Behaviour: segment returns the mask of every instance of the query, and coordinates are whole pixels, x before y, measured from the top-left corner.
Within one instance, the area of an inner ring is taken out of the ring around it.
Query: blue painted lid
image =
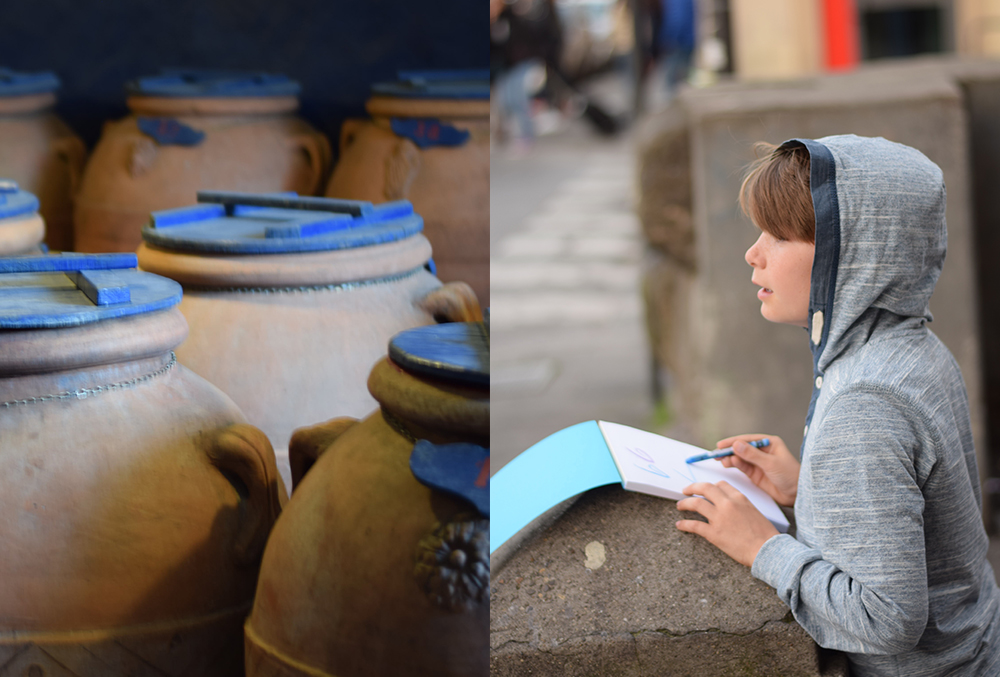
[[[180,303],[182,287],[172,280],[157,275],[136,270],[137,263],[136,254],[63,254],[50,256],[27,256],[0,258],[0,329],[33,329],[71,327],[115,318],[136,315],[165,309]]]
[[[490,517],[490,487],[489,482],[490,454],[489,449],[469,443],[435,444],[427,440],[419,440],[415,443],[409,462],[411,471],[418,481],[427,486],[467,500],[472,503],[480,514]]]
[[[140,77],[125,84],[127,94],[134,95],[189,98],[194,97],[242,97],[297,96],[301,89],[299,83],[290,79],[286,75],[268,73],[199,69],[164,69],[159,75]]]
[[[399,71],[397,81],[372,84],[371,90],[373,94],[396,97],[443,99],[489,99],[489,70],[429,70],[427,71]]]
[[[422,218],[414,212],[410,201],[398,201],[375,205],[369,202],[300,196],[294,193],[262,194],[218,192],[198,192],[198,205],[153,213],[149,224],[141,230],[145,243],[171,250],[207,253],[246,254],[276,254],[347,249],[396,241],[418,234],[423,228]]]
[[[419,327],[396,334],[389,342],[389,356],[392,361],[405,370],[417,375],[458,384],[489,388],[490,381],[489,338],[488,326],[482,322],[467,323],[450,323]]]
[[[34,194],[21,190],[16,182],[8,179],[0,179],[0,220],[5,219],[19,217],[37,212],[39,208],[39,202]]]
[[[60,82],[54,73],[46,71],[29,73],[17,72],[7,68],[0,67],[0,97],[45,93],[52,92],[59,88]]]

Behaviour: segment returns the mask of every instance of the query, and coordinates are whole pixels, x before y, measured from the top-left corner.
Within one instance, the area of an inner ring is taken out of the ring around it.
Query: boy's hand
[[[734,455],[718,459],[726,467],[734,467],[742,471],[756,485],[775,500],[780,506],[793,507],[797,494],[797,489],[800,467],[800,463],[791,453],[781,438],[773,435],[753,434],[746,434],[720,440],[717,444],[717,448],[733,447]],[[758,449],[746,442],[767,437],[770,445]]]
[[[738,562],[749,567],[765,542],[779,532],[757,509],[746,497],[725,481],[716,484],[701,482],[690,485],[683,490],[683,494],[694,497],[680,500],[677,504],[678,509],[696,512],[708,519],[708,523],[697,520],[681,520],[676,523],[677,529],[701,536]]]

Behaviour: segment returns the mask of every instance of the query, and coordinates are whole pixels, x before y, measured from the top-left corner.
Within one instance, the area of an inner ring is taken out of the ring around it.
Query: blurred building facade
[[[953,54],[969,57],[1000,57],[1000,0],[694,0],[697,43],[690,82],[698,87],[712,83],[722,73],[746,81],[785,80],[851,70],[863,63],[922,55]],[[663,65],[670,49],[664,38],[671,9],[693,0],[544,0],[550,3],[562,29],[559,62],[563,75],[574,82],[615,68],[641,85],[656,64]],[[509,0],[508,6],[530,1]]]
[[[712,31],[719,33],[719,20],[730,22],[724,31],[732,71],[742,80],[770,80],[794,78],[850,69],[862,62],[939,53],[953,53],[973,57],[1000,57],[1000,0],[725,0],[701,0],[701,14],[712,18]],[[702,40],[715,39],[703,29]]]

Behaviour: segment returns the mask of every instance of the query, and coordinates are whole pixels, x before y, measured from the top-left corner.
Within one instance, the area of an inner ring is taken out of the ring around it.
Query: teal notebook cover
[[[589,489],[622,481],[597,422],[592,420],[559,431],[530,447],[497,472],[490,480],[490,553],[494,551],[536,518],[560,503]]]
[[[632,427],[609,422],[587,421],[557,432],[531,447],[500,470],[490,479],[491,554],[537,518],[566,500],[599,486],[618,483],[625,489],[676,500],[684,498],[683,489],[696,481],[716,483],[723,480],[742,493],[782,533],[787,532],[789,525],[787,518],[772,498],[738,469],[724,467],[720,461],[707,459],[699,463],[688,463],[687,459],[705,453],[704,449]]]

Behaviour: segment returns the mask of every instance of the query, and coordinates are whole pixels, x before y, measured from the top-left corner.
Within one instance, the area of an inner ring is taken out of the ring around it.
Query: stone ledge
[[[833,667],[826,666],[813,640],[791,618],[788,610],[769,587],[752,577],[748,569],[738,564],[699,537],[678,531],[673,524],[681,515],[673,501],[625,491],[616,485],[588,491],[552,526],[526,539],[522,547],[492,573],[491,608],[491,675],[699,675],[846,675],[842,657],[838,656]],[[588,557],[587,545],[595,542],[603,545],[603,563],[593,545]]]

